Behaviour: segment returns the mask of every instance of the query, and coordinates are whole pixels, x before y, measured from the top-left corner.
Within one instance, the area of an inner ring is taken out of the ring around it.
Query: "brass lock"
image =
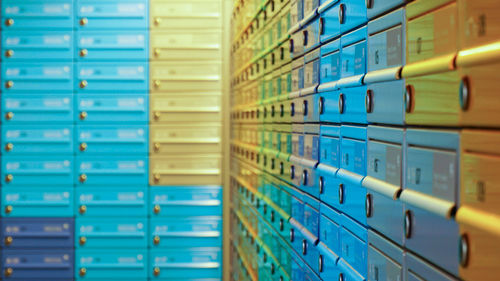
[[[87,272],[86,268],[80,268],[79,273],[80,276],[85,276]]]
[[[79,53],[80,55],[80,57],[84,57],[87,56],[88,52],[88,50],[86,49],[81,49]]]
[[[14,20],[11,18],[7,19],[6,18],[5,25],[8,26],[12,26],[14,24]]]
[[[159,120],[161,116],[161,113],[159,112],[154,112],[154,118],[155,120]]]
[[[7,151],[11,151],[13,149],[14,145],[11,143],[7,143],[5,147],[6,152]]]
[[[157,19],[156,17],[154,21],[155,25],[159,25],[161,22],[161,18],[157,17]]]
[[[159,88],[161,85],[161,81],[159,80],[155,80],[154,82],[154,86],[157,88]]]
[[[13,241],[13,237],[9,236],[7,236],[4,241],[6,246],[7,246],[11,245]]]
[[[12,212],[13,208],[11,205],[9,205],[5,207],[5,212],[6,214],[10,214]]]
[[[160,176],[159,174],[155,174],[154,176],[154,180],[155,182],[159,182],[161,177]]]
[[[82,214],[86,213],[87,209],[86,205],[81,205],[79,208],[79,213]]]
[[[80,112],[79,116],[80,120],[85,120],[88,115],[87,112],[83,111],[81,112]]]
[[[155,143],[154,145],[154,149],[157,153],[160,149],[160,145],[161,147],[160,143]]]
[[[159,267],[155,267],[153,271],[154,275],[157,276],[160,274],[160,268]]]
[[[86,18],[81,18],[79,22],[81,26],[84,26],[88,24],[88,19]]]
[[[81,174],[79,177],[79,181],[83,183],[87,180],[87,175],[85,174]]]
[[[87,147],[87,144],[85,143],[81,143],[79,147],[80,149],[80,151],[86,151]]]
[[[159,205],[155,205],[153,209],[154,213],[156,214],[160,213],[161,207]]]
[[[160,243],[160,237],[159,236],[155,236],[153,240],[153,242],[156,246],[157,245]]]
[[[7,182],[11,182],[13,179],[13,175],[12,174],[8,174],[7,176],[6,174],[5,181]]]
[[[79,87],[83,89],[83,88],[87,87],[88,83],[86,80],[82,80],[81,82],[80,80]]]
[[[4,274],[6,277],[10,277],[13,273],[13,269],[11,268],[7,268],[6,270],[5,268]]]
[[[79,242],[80,245],[84,245],[87,241],[86,237],[82,237],[84,236],[80,237]]]
[[[161,49],[157,48],[155,48],[154,53],[155,56],[159,56],[161,53]]]
[[[5,84],[5,87],[8,88],[8,89],[13,87],[14,86],[14,82],[9,80],[9,82],[8,80]]]
[[[12,57],[14,55],[14,51],[12,50],[8,50],[5,52],[5,56],[8,57]]]
[[[5,116],[6,119],[9,120],[10,120],[14,117],[14,113],[12,112],[7,112]]]

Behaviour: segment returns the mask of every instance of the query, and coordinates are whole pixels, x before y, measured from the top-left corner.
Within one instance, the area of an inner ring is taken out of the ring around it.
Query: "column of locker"
[[[147,233],[148,225],[147,212],[148,118],[148,18],[149,8],[147,0],[78,0],[75,9],[75,92],[75,120],[76,124],[75,143],[76,160],[75,169],[75,248],[75,279],[80,280],[147,280],[148,253],[147,246]]]
[[[1,131],[1,247],[1,276],[6,279],[23,280],[72,280],[74,259],[73,236],[74,213],[73,202],[73,135],[74,131],[73,118],[73,70],[73,4],[71,0],[7,1],[1,2],[1,26],[2,30],[1,59],[2,122]]]
[[[150,249],[150,258],[149,279],[154,280],[168,280],[173,279],[194,280],[199,278],[220,279],[222,274],[222,229],[221,140],[222,132],[221,95],[222,91],[221,74],[222,55],[221,51],[222,37],[222,2],[209,0],[192,0],[188,1],[170,0],[152,0],[150,23],[150,72],[151,78],[150,93],[150,150],[149,225],[148,242]]]

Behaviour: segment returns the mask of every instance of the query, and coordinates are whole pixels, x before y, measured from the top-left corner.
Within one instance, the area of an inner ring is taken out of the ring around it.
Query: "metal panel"
[[[74,173],[73,168],[73,156],[45,156],[41,157],[37,156],[2,156],[2,166],[1,173],[3,186],[34,185],[52,186],[69,185],[73,185],[73,177]]]
[[[75,196],[76,200],[75,213],[80,217],[96,217],[125,216],[132,217],[145,216],[147,213],[147,191],[145,186],[136,186],[128,187],[120,185],[120,187],[115,188],[107,186],[75,188]]]
[[[39,123],[62,124],[73,124],[73,93],[65,93],[63,94],[18,94],[2,95],[1,109],[4,114],[2,116],[2,124],[16,124]]]
[[[219,60],[222,58],[221,45],[221,40],[222,34],[219,30],[208,31],[196,30],[190,31],[180,30],[158,31],[153,30],[150,34],[150,44],[151,48],[150,53],[151,57],[157,60],[195,61],[214,60]]]
[[[202,214],[209,216],[218,216],[222,215],[222,188],[219,186],[154,186],[149,188],[150,192],[150,197],[149,214],[152,216],[193,216]]]
[[[137,156],[115,156],[111,157],[95,156],[82,156],[76,158],[76,171],[75,182],[77,186],[98,185],[143,185],[147,184],[148,165],[148,161],[147,157]]]
[[[131,248],[147,248],[148,219],[146,217],[140,218],[127,217],[127,218],[116,218],[77,218],[75,222],[75,241],[72,241],[77,250],[84,249],[89,249],[118,248],[122,249]]]
[[[76,66],[75,88],[78,88],[78,92],[83,93],[91,92],[110,93],[137,92],[148,92],[148,64],[143,62],[104,62],[96,63],[78,62]]]
[[[106,279],[104,280],[115,279],[125,280],[128,278],[135,280],[139,280],[147,278],[147,261],[148,263],[147,249],[132,249],[128,250],[120,249],[114,249],[110,250],[104,249],[100,249],[96,250],[92,249],[80,249],[76,251],[75,262],[75,277],[77,280],[94,279]]]
[[[367,14],[366,1],[360,0],[342,0],[339,6],[339,15],[340,27],[341,33],[344,33],[366,23],[367,21]]]
[[[150,26],[154,29],[175,29],[181,27],[184,29],[217,29],[222,27],[222,3],[219,1],[205,1],[201,0],[186,1],[156,0],[151,2],[151,21]]]
[[[409,281],[430,280],[442,281],[446,281],[459,280],[454,277],[440,270],[434,266],[422,260],[414,255],[410,253],[405,253],[405,272],[404,279]]]
[[[388,240],[370,230],[368,234],[368,240],[369,244],[368,251],[368,275],[367,280],[371,281],[384,280],[403,280],[403,262],[404,254],[403,249],[392,243]]]
[[[221,140],[221,127],[220,123],[187,123],[163,125],[151,125],[150,130],[150,152],[154,154],[159,154],[174,155],[188,153],[220,153],[222,149]]]
[[[1,222],[1,239],[2,247],[6,249],[15,248],[22,248],[26,249],[33,248],[72,248],[74,243],[74,218],[4,218]]]
[[[207,154],[202,155],[168,156],[154,156],[150,158],[150,185],[197,185],[212,184],[217,185],[221,183],[221,158],[219,155]]]
[[[368,250],[367,235],[367,229],[353,220],[343,214],[342,218],[341,241],[341,248],[342,250],[341,255],[342,259],[346,261],[354,270],[362,276],[366,278],[367,272],[367,254]]]
[[[47,280],[70,279],[73,275],[73,251],[69,249],[67,250],[21,250],[18,249],[14,250],[2,250],[2,276],[7,279],[17,279],[24,280],[32,278],[40,280],[47,279]]]
[[[150,250],[150,257],[149,278],[169,279],[202,278],[220,278],[222,273],[222,255],[220,248],[183,248],[181,249],[156,249]]]
[[[211,216],[213,217],[204,216],[202,217],[183,217],[181,221],[177,218],[154,218],[150,220],[149,245],[152,248],[171,248],[194,247],[222,247],[222,221],[221,217]],[[206,214],[200,213],[197,215],[204,215]]]
[[[156,94],[150,96],[150,118],[151,122],[158,123],[180,121],[196,122],[200,121],[207,122],[218,122],[222,120],[221,107],[222,98],[220,93],[205,92],[201,93],[184,93],[181,95],[172,95]]]
[[[61,60],[73,60],[73,30],[63,31],[42,31],[31,30],[27,31],[2,31],[2,47],[4,51],[2,54],[2,61],[19,61],[24,60],[28,61]]]
[[[81,61],[96,61],[125,60],[129,61],[136,60],[148,60],[149,56],[149,52],[148,39],[149,35],[147,31],[139,30],[131,30],[99,31],[80,31],[75,34],[76,38],[76,47],[74,51],[74,57]],[[127,20],[122,20],[123,24],[129,21]]]
[[[19,186],[13,187],[8,187],[4,186],[1,190],[2,195],[2,199],[1,203],[2,207],[2,216],[7,217],[72,217],[74,213],[73,186],[65,187],[35,187],[37,186],[23,187]]]
[[[53,92],[72,91],[73,89],[73,70],[71,62],[22,63],[8,63],[6,62],[1,65],[2,71],[1,75],[4,82],[1,89],[3,93],[20,93],[29,91],[41,93],[49,91]]]
[[[75,99],[75,119],[79,123],[88,123],[92,124],[107,123],[143,123],[148,121],[148,94],[78,94]]]
[[[3,125],[1,129],[2,133],[1,143],[4,155],[28,155],[36,153],[37,154],[72,154],[73,150],[73,125],[25,125],[21,126],[11,125]]]
[[[82,155],[99,155],[108,154],[121,155],[125,150],[129,155],[136,154],[140,154],[144,155],[148,153],[148,125],[78,125],[76,127],[74,151]]]
[[[2,23],[2,30],[27,29],[73,29],[73,21],[74,15],[72,1],[68,0],[61,1],[45,0],[26,0],[21,2],[14,0],[5,0],[1,2],[2,11],[1,13],[3,18]]]
[[[104,1],[100,0],[80,0],[75,6],[76,11],[75,26],[79,26],[80,29],[125,29],[144,29],[148,28],[148,14],[149,10],[148,5],[148,1],[142,0],[108,0]]]

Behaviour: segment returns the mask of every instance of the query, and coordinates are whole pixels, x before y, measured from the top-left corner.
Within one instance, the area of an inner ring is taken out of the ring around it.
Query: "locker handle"
[[[158,263],[154,265],[161,268],[216,268],[220,267],[220,263],[216,262],[204,262],[196,263],[189,262],[185,263]]]
[[[456,209],[456,203],[452,202],[441,199],[416,191],[409,189],[404,189],[401,193],[400,198],[403,202],[411,205],[428,211],[448,219],[452,218],[454,216]]]
[[[370,176],[366,176],[362,181],[362,186],[368,189],[384,195],[395,200],[398,198],[402,190],[402,188],[386,182],[375,178]]]
[[[218,231],[205,231],[201,232],[187,231],[178,231],[178,232],[158,233],[155,234],[158,235],[162,237],[176,237],[180,236],[187,237],[219,237],[221,233]]]
[[[160,170],[159,172],[155,172],[155,174],[164,175],[215,175],[220,174],[220,170],[218,169],[196,169],[192,170],[184,169],[180,169],[178,170]]]

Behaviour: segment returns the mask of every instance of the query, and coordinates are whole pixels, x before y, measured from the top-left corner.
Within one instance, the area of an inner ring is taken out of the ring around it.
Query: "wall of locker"
[[[173,0],[3,0],[1,4],[1,195],[1,265],[1,277],[6,280],[169,280],[222,280],[222,88],[223,2],[208,0],[177,1]]]
[[[231,250],[231,279],[240,280],[495,280],[498,273],[498,224],[500,217],[495,204],[499,126],[497,118],[499,98],[494,94],[500,51],[496,1],[442,0],[387,1],[333,0],[235,1],[232,16],[231,169]]]

